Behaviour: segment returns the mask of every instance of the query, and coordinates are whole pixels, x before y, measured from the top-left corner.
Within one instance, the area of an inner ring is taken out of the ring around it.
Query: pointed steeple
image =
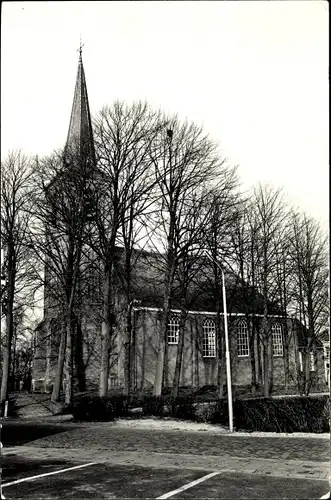
[[[78,154],[82,160],[83,156],[87,161],[95,164],[95,154],[91,118],[87,90],[85,75],[82,59],[82,45],[80,45],[79,52],[79,58],[77,75],[73,102],[69,128],[66,145],[66,151],[71,153]]]

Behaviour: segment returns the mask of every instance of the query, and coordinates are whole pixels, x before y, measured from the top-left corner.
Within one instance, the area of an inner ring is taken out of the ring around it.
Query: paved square
[[[119,423],[89,424],[67,424],[51,425],[46,423],[6,421],[4,425],[3,439],[4,443],[2,460],[3,474],[3,492],[8,500],[23,498],[56,500],[61,498],[109,498],[151,498],[155,499],[180,498],[211,498],[226,499],[277,498],[281,499],[296,498],[318,499],[330,491],[328,479],[330,470],[330,441],[324,437],[259,437],[251,435],[231,435],[214,432],[179,431],[159,429],[123,429]]]

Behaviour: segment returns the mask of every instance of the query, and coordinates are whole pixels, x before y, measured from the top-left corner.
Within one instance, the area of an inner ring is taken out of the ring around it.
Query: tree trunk
[[[169,353],[168,341],[167,337],[168,337],[168,330],[167,328],[164,332],[165,337],[164,340],[163,367],[162,387],[169,387],[170,382],[169,381],[169,358],[168,351]],[[170,311],[168,317],[169,318],[170,316]]]
[[[260,328],[257,323],[256,327],[256,331],[257,351],[257,364],[258,368],[257,373],[257,384],[258,386],[263,385],[263,379],[262,358],[262,349],[260,333]]]
[[[167,339],[168,333],[168,325],[171,309],[171,294],[175,271],[174,242],[175,215],[172,211],[170,214],[170,224],[168,238],[168,247],[165,274],[165,282],[163,310],[163,318],[162,318],[160,335],[158,341],[157,357],[155,375],[154,394],[159,397],[162,393],[162,388],[164,385],[168,386],[168,343]]]
[[[124,393],[129,397],[131,390],[131,353],[132,331],[132,311],[131,302],[130,302],[127,309],[126,320],[126,327],[124,343],[124,366],[125,382]]]
[[[141,368],[141,380],[140,389],[142,390],[144,389],[145,377],[145,373],[146,353],[146,340],[147,334],[146,323],[146,319],[145,314],[142,318],[142,330],[143,334],[142,345]]]
[[[65,368],[66,378],[65,397],[65,401],[66,405],[71,406],[73,401],[73,326],[72,313],[70,307],[67,315],[66,332],[66,345]]]
[[[57,369],[53,389],[51,398],[52,402],[56,402],[60,401],[60,394],[63,375],[63,371],[65,362],[66,342],[66,329],[64,324],[62,324],[61,331],[59,350],[57,364]]]
[[[310,390],[310,361],[309,346],[306,350],[305,363],[305,368],[304,366],[305,373],[305,377],[304,392],[305,396],[309,396]]]
[[[197,388],[200,387],[200,372],[199,368],[200,360],[200,352],[199,333],[199,328],[197,319],[195,316],[194,326],[195,336],[194,340],[195,346],[194,352],[195,350],[195,385]]]
[[[100,397],[106,397],[108,393],[109,363],[109,359],[113,326],[114,322],[113,294],[112,277],[112,268],[107,267],[105,270],[104,287],[103,322],[102,320],[101,331],[102,338],[101,345],[101,360],[100,367],[99,390]]]
[[[157,347],[156,364],[155,373],[154,392],[155,396],[161,396],[162,392],[163,381],[164,373],[165,351],[166,345],[165,347],[166,342],[165,335],[166,337],[165,331],[167,331],[168,325],[168,319],[169,315],[168,311],[168,307],[169,306],[165,305],[162,317],[161,326],[159,334],[157,341]]]
[[[270,336],[268,339],[268,346],[269,366],[269,396],[273,389],[273,379],[274,363],[273,352],[272,339]]]
[[[12,386],[13,390],[16,390],[16,372],[17,374],[16,367],[16,353],[17,333],[17,325],[14,320],[13,323],[13,328],[12,349],[12,357],[10,375],[9,377],[12,381]]]
[[[284,347],[284,387],[285,393],[287,393],[289,389],[289,365],[289,349],[287,345],[285,346]]]
[[[13,335],[13,320],[12,305],[8,304],[8,310],[6,316],[6,328],[7,332],[5,345],[3,347],[3,363],[2,372],[1,395],[1,401],[2,403],[7,400],[8,396],[8,384],[10,367],[11,355],[11,347]]]
[[[256,394],[257,385],[256,372],[256,368],[255,347],[255,342],[256,334],[255,323],[255,319],[253,316],[252,323],[252,329],[251,333],[249,337],[250,341],[250,351],[251,373],[251,385],[252,395]],[[248,326],[250,324],[249,319],[250,318],[247,318],[247,322]]]
[[[179,329],[179,340],[178,344],[174,376],[172,394],[173,398],[177,398],[179,390],[180,378],[182,363],[183,351],[184,347],[185,333],[186,311],[182,309],[181,311]]]
[[[286,257],[283,253],[282,268],[282,285],[283,283],[282,291],[284,306],[285,318],[283,334],[284,356],[284,389],[286,394],[289,389],[290,368],[289,367],[289,345],[290,341],[289,337],[288,318],[288,310],[287,312],[288,304],[288,292],[286,278],[287,267],[286,264]]]
[[[263,371],[264,393],[264,397],[269,397],[269,352],[267,340],[263,345]]]
[[[284,328],[284,380],[284,388],[286,393],[288,392],[289,388],[289,358],[289,334],[287,322],[287,314],[286,316]]]
[[[165,302],[163,316],[161,324],[161,328],[158,343],[156,366],[155,376],[154,391],[155,396],[161,396],[164,376],[164,365],[167,361],[165,354],[166,347],[167,341],[167,335],[169,316],[169,303],[166,299]]]
[[[195,369],[195,346],[194,342],[193,325],[191,321],[190,323],[190,336],[191,356],[191,385],[192,393],[194,393],[195,381],[195,375],[194,377]]]
[[[3,347],[3,361],[2,370],[1,393],[1,404],[8,399],[8,384],[11,360],[11,350],[14,331],[14,319],[13,314],[14,298],[16,267],[16,262],[14,256],[14,251],[9,245],[8,250],[8,287],[6,319],[6,341]]]
[[[264,271],[263,294],[263,312],[262,327],[263,349],[264,373],[263,372],[264,384],[264,396],[269,398],[270,392],[270,372],[269,374],[270,366],[270,346],[270,337],[268,317],[268,288],[265,276],[266,276],[266,269],[268,265],[264,264]],[[266,256],[264,256],[264,261],[266,264]]]
[[[217,351],[216,356],[217,354],[217,393],[219,399],[223,398],[224,392],[225,374],[224,370],[225,364],[225,354],[224,335],[224,331],[221,327],[221,321],[220,308],[219,303],[217,307],[216,324],[216,334],[217,346],[216,344]]]
[[[133,309],[132,316],[132,321],[131,342],[131,346],[129,354],[130,354],[130,374],[129,372],[130,380],[130,385],[131,391],[136,390],[137,386],[137,359],[136,336],[136,325],[135,321],[136,315],[134,310]]]
[[[76,324],[75,347],[75,381],[77,384],[79,392],[84,392],[86,389],[85,366],[83,356],[83,335],[81,327],[81,323],[79,319],[77,319]]]
[[[102,348],[101,357],[101,364],[99,384],[99,393],[100,397],[106,397],[108,393],[109,364],[110,345],[111,333],[111,326],[109,321],[103,321],[102,326],[102,337],[101,350]]]

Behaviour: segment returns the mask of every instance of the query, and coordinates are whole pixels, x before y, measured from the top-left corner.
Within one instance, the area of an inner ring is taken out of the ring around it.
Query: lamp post
[[[225,355],[226,353],[226,362],[227,384],[228,401],[229,419],[229,428],[230,432],[233,432],[233,406],[232,389],[231,368],[231,364],[229,344],[228,330],[227,311],[226,295],[225,280],[224,271],[221,267],[222,277],[222,288],[223,302],[224,324],[225,338],[226,350]]]
[[[224,324],[225,344],[226,370],[228,403],[229,421],[229,428],[230,432],[233,432],[233,405],[232,390],[231,367],[231,361],[230,352],[228,331],[227,308],[226,293],[225,280],[225,276],[223,268],[215,259],[206,252],[207,257],[213,262],[214,262],[221,271],[222,277],[222,285],[223,307]]]

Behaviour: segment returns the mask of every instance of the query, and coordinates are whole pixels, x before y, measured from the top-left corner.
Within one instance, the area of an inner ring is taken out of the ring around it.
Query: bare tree
[[[299,311],[299,318],[308,333],[305,360],[305,393],[308,394],[310,386],[310,355],[316,356],[316,337],[321,329],[325,326],[325,322],[329,312],[328,286],[329,280],[327,239],[316,221],[305,214],[301,215],[294,213],[292,217],[292,228],[289,249],[292,266],[292,271],[291,276],[293,285],[292,287],[293,303],[297,305],[296,309]]]
[[[159,194],[159,198],[154,215],[155,231],[154,247],[159,252],[164,278],[163,314],[158,349],[154,391],[156,396],[161,395],[163,384],[168,385],[167,358],[167,332],[173,297],[173,289],[178,257],[179,248],[176,244],[176,228],[180,227],[180,222],[186,207],[190,202],[192,195],[197,189],[201,189],[216,179],[223,162],[218,155],[216,145],[205,136],[201,128],[189,123],[180,124],[175,116],[174,118],[166,120],[168,128],[159,135],[154,153],[153,161]]]
[[[11,366],[10,375],[12,390],[20,390],[22,385],[25,389],[30,389],[31,377],[31,373],[33,354],[32,337],[31,326],[33,325],[29,318],[29,310],[23,305],[18,308],[16,306],[14,313],[14,331],[12,347]]]
[[[293,333],[293,329],[289,329],[289,321],[294,292],[292,278],[293,267],[290,252],[290,233],[291,229],[289,220],[288,224],[276,250],[276,258],[275,281],[276,286],[277,300],[280,309],[284,315],[284,319],[282,332],[284,351],[284,379],[285,391],[288,390],[290,378],[290,362],[289,358],[290,344]]]
[[[239,215],[239,198],[236,194],[237,182],[236,169],[229,169],[224,168],[218,182],[217,188],[213,188],[205,199],[205,205],[209,214],[204,225],[204,237],[203,246],[207,252],[209,259],[206,263],[206,268],[211,270],[211,283],[216,313],[216,347],[218,360],[217,371],[217,379],[218,393],[219,397],[223,397],[225,351],[224,338],[222,334],[222,319],[221,315],[223,311],[222,300],[222,267],[224,272],[233,262],[233,251],[231,245],[231,239],[234,233],[235,225]]]
[[[241,308],[246,317],[246,321],[249,326],[248,330],[249,340],[249,347],[251,366],[251,383],[252,393],[255,393],[260,381],[261,361],[259,355],[257,360],[258,370],[256,370],[255,345],[258,341],[256,314],[259,306],[257,298],[256,285],[255,247],[256,243],[256,226],[253,219],[249,217],[250,211],[250,206],[248,200],[243,199],[233,220],[230,239],[230,261],[236,277],[236,287],[240,292],[237,298]]]
[[[203,240],[205,225],[208,219],[208,211],[204,210],[205,206],[205,197],[206,193],[192,192],[190,196],[186,198],[186,205],[183,209],[180,216],[175,220],[174,245],[176,249],[175,272],[173,287],[173,294],[174,298],[178,293],[178,300],[180,308],[180,318],[178,336],[178,344],[175,367],[172,391],[172,395],[175,399],[178,395],[183,356],[184,344],[186,333],[186,326],[187,314],[195,300],[195,295],[192,289],[201,270],[201,263],[204,251]]]
[[[66,366],[66,404],[71,405],[73,394],[73,366],[75,309],[80,278],[82,257],[82,253],[88,225],[93,209],[92,181],[94,173],[94,162],[86,155],[82,155],[78,149],[72,147],[66,149],[65,153],[36,162],[36,171],[38,179],[33,199],[33,225],[30,232],[30,245],[45,269],[45,295],[46,309],[51,316],[63,319],[61,330],[57,369],[52,396],[53,401],[59,401],[64,365]]]
[[[4,311],[6,318],[6,341],[3,347],[3,358],[1,392],[1,402],[6,401],[8,394],[8,381],[11,357],[11,352],[14,330],[14,320],[15,308],[18,304],[20,296],[24,291],[25,296],[31,285],[29,273],[29,254],[27,246],[27,233],[29,228],[30,218],[29,212],[32,176],[31,161],[20,152],[11,152],[1,164],[1,244],[5,251],[4,273],[6,280],[6,289],[1,291],[7,296]]]
[[[263,348],[263,378],[264,396],[269,396],[273,373],[273,361],[271,327],[269,319],[270,308],[276,296],[275,275],[278,251],[285,230],[287,213],[283,196],[281,190],[260,185],[255,188],[249,215],[251,222],[251,227],[254,228],[254,261],[257,289],[260,293],[262,301],[263,315],[260,336]]]
[[[114,340],[117,318],[115,299],[118,288],[118,269],[121,258],[119,248],[124,246],[125,274],[125,286],[128,315],[124,342],[126,353],[126,386],[129,391],[129,375],[128,371],[129,353],[132,326],[129,305],[132,299],[131,273],[133,248],[144,232],[143,215],[151,204],[153,180],[149,169],[151,153],[153,146],[153,139],[160,128],[159,114],[150,110],[147,104],[139,103],[128,106],[117,101],[112,107],[105,107],[95,122],[95,141],[99,168],[96,228],[91,239],[91,244],[103,269],[102,341],[99,392],[101,396],[105,396],[108,390],[109,356]]]

